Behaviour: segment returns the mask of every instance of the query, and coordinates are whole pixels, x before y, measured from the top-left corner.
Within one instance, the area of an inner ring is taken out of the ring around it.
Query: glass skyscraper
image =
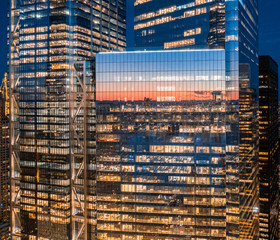
[[[51,239],[61,240],[70,239],[96,239],[95,186],[95,100],[93,75],[94,71],[93,59],[97,51],[124,50],[126,45],[125,36],[126,27],[125,20],[125,0],[11,0],[9,15],[10,19],[9,30],[10,51],[9,58],[9,63],[11,122],[10,134],[11,138],[10,148],[11,164],[11,239],[38,239],[42,240]]]
[[[170,239],[202,239],[209,238],[226,239],[227,221],[234,221],[236,216],[226,216],[233,206],[227,205],[226,150],[234,154],[237,150],[236,145],[227,150],[226,141],[226,115],[227,107],[225,87],[225,50],[206,51],[181,51],[137,52],[98,54],[96,59],[97,119],[97,221],[98,239],[131,239],[135,240]]]
[[[147,51],[143,52],[101,53],[96,56],[96,93],[97,127],[97,225],[98,239],[131,239],[135,240],[166,239],[243,239],[258,239],[258,187],[256,150],[247,153],[249,145],[257,142],[257,118],[256,91],[250,87],[250,81],[247,64],[240,66],[242,72],[239,94],[233,94],[231,99],[227,100],[226,51],[220,50]],[[240,134],[239,145],[235,135],[238,129]],[[236,115],[236,107],[239,106],[240,115]]]
[[[135,48],[162,48],[166,49],[179,48],[183,48],[197,46],[204,49],[206,46],[217,47],[221,47],[225,45],[225,26],[226,8],[225,0],[188,0],[182,1],[176,0],[171,2],[167,0],[158,1],[146,0],[135,0],[135,18],[134,22],[135,38]]]
[[[105,54],[97,55],[96,81],[97,101],[97,223],[98,239],[181,239],[185,238],[200,239],[258,239],[259,235],[258,124],[258,44],[257,40],[258,24],[258,5],[256,0],[189,0],[183,1],[135,0],[135,50],[149,50],[145,52],[133,52]]]

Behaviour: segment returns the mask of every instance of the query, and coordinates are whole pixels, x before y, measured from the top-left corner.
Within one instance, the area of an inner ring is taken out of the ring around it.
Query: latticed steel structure
[[[11,239],[72,239],[96,239],[95,186],[95,140],[94,136],[95,126],[94,61],[96,52],[117,49],[122,51],[125,47],[125,1],[121,0],[106,1],[78,0],[10,0],[10,14],[9,34],[10,47],[9,62],[10,100],[10,124],[11,190]]]

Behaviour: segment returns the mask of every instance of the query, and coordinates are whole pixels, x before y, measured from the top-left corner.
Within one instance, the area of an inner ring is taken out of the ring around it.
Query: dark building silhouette
[[[279,234],[278,225],[279,195],[279,189],[278,185],[279,179],[279,152],[278,111],[278,64],[269,56],[260,56],[259,61],[259,136],[260,143],[259,148],[260,190],[260,212],[259,216],[260,226],[260,239],[264,240],[265,239],[274,240],[278,239]]]

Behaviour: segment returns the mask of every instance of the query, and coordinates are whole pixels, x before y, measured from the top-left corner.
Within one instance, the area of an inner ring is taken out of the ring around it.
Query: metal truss
[[[70,149],[71,171],[71,240],[83,239],[88,240],[88,209],[88,203],[87,188],[88,184],[87,175],[87,98],[88,92],[87,90],[86,61],[78,61],[80,62],[75,62],[70,65],[71,72],[71,76],[69,90],[69,95],[70,139]]]
[[[19,96],[18,87],[20,79],[19,70],[18,72],[20,55],[19,42],[20,16],[20,0],[10,0],[10,23],[9,44],[10,48],[9,69],[9,84],[10,114],[9,119],[10,117],[10,214],[11,240],[17,240],[21,239],[21,229],[20,206],[20,174],[21,172],[19,154],[19,140],[20,136],[19,125],[19,117],[20,113],[19,104]]]

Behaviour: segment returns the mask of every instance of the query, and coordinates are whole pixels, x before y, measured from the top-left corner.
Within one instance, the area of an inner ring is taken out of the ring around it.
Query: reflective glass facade
[[[227,103],[233,104],[227,104],[226,117],[226,134],[226,168],[227,174],[226,183],[228,187],[226,196],[228,208],[227,215],[229,220],[227,230],[227,236],[231,239],[258,239],[258,217],[259,207],[258,198],[259,194],[258,173],[258,59],[258,0],[187,0],[183,1],[135,0],[135,49],[210,49],[221,48],[225,50],[226,72],[225,90]],[[232,146],[239,148],[235,153],[227,151]]]
[[[11,177],[11,205],[14,210],[11,214],[13,239],[54,239],[58,240],[73,239],[96,239],[95,202],[95,143],[94,139],[95,125],[95,113],[93,71],[93,58],[98,51],[106,51],[114,49],[124,50],[126,45],[125,40],[125,0],[10,0],[10,57],[9,67],[11,90],[11,153],[12,170]]]
[[[156,1],[154,0],[134,0],[135,10],[134,28],[135,32],[135,48],[162,48],[167,49],[182,48],[198,46],[201,48],[210,47],[220,48],[225,45],[225,0],[187,0],[183,1],[177,0],[171,2],[167,0]]]
[[[187,50],[183,51],[134,52],[98,54],[96,58],[97,142],[97,225],[98,239],[186,239],[257,239],[257,214],[258,210],[257,199],[258,184],[256,176],[257,166],[255,152],[247,154],[247,147],[257,140],[257,118],[252,118],[257,115],[256,91],[250,88],[250,81],[247,64],[243,67],[240,86],[240,93],[227,88],[226,54],[225,50]],[[250,178],[239,178],[245,171],[250,174]],[[240,115],[235,115],[239,105]],[[247,166],[242,166],[246,160]],[[240,133],[240,146],[238,139]]]

